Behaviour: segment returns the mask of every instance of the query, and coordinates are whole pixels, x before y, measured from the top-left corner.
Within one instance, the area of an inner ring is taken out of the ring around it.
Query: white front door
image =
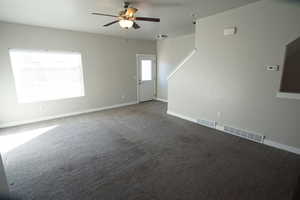
[[[156,77],[156,57],[153,55],[137,55],[138,81],[138,100],[139,102],[148,101],[154,99],[155,95]]]

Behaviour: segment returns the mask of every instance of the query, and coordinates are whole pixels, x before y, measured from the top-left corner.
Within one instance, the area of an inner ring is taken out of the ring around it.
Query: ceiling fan
[[[96,15],[112,17],[116,18],[116,20],[111,22],[104,25],[102,26],[106,27],[112,25],[116,23],[119,23],[120,26],[125,29],[128,29],[132,27],[135,29],[139,29],[141,27],[134,21],[139,21],[156,22],[160,22],[160,18],[139,17],[137,17],[135,15],[138,10],[137,8],[131,7],[130,6],[130,2],[124,2],[124,10],[120,11],[119,14],[120,15],[114,15],[99,13],[92,13],[90,14]]]

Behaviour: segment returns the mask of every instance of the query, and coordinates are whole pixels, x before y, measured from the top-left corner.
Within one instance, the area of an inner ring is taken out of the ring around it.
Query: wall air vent
[[[162,40],[168,38],[168,35],[166,34],[159,34],[155,37],[159,40]]]
[[[202,119],[198,119],[197,122],[199,124],[207,127],[214,128],[215,130],[217,123],[218,122],[209,120]]]
[[[260,135],[249,132],[242,130],[241,130],[227,126],[224,126],[224,132],[226,132],[230,134],[244,138],[255,142],[262,143],[263,143],[265,136]]]

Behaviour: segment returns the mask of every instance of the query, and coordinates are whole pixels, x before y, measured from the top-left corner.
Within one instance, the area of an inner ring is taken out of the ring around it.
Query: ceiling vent
[[[164,34],[158,34],[156,38],[159,40],[165,39],[168,38],[168,35]]]

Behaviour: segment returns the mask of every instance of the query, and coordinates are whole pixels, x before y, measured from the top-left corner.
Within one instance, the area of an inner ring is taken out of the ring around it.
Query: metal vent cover
[[[202,119],[198,119],[197,122],[199,124],[207,127],[214,128],[215,130],[217,123],[218,122],[209,120]]]
[[[227,126],[224,126],[224,131],[230,134],[238,136],[246,139],[260,143],[263,143],[265,136],[260,135],[243,130],[238,129]]]

